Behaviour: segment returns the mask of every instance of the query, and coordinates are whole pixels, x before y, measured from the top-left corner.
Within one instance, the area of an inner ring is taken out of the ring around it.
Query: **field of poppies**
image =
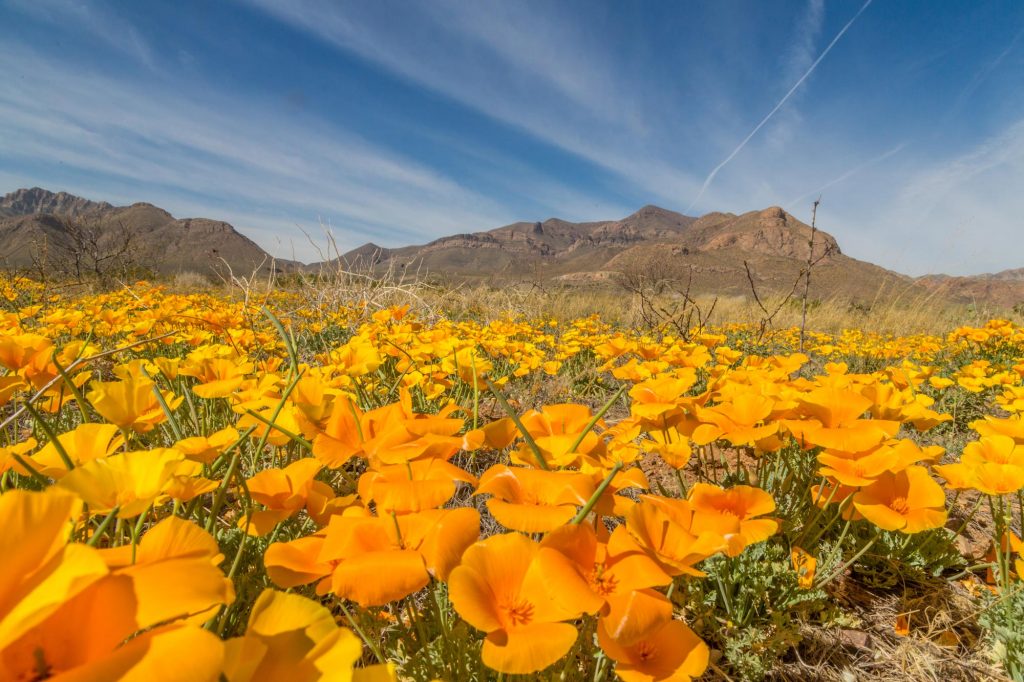
[[[407,306],[316,306],[286,290],[240,300],[221,293],[177,293],[143,282],[114,293],[61,296],[27,280],[5,284],[0,330],[0,679],[5,680],[506,680],[975,679],[1024,677],[1024,507],[1024,328],[1006,319],[953,329],[942,335],[888,336],[850,329],[838,334],[808,333],[801,353],[799,330],[727,325],[685,334],[611,326],[596,317],[568,320],[422,314]]]

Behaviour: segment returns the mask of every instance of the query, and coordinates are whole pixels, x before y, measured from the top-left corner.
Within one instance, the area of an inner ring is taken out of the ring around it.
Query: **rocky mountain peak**
[[[0,215],[17,216],[43,214],[78,215],[111,209],[112,205],[106,202],[96,202],[62,191],[56,193],[37,187],[16,190],[0,198]]]
[[[759,226],[764,228],[781,227],[786,225],[787,221],[787,214],[780,206],[772,206],[761,211],[758,217],[758,222]]]

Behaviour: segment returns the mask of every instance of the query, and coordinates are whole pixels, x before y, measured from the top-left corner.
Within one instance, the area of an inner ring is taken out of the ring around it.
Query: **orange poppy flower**
[[[819,388],[801,396],[799,411],[809,418],[805,420],[785,420],[785,425],[797,440],[805,447],[819,446],[842,452],[863,452],[896,435],[900,425],[898,421],[861,418],[871,405],[871,401],[860,394],[851,390],[836,388]]]
[[[695,369],[685,368],[668,375],[647,380],[635,385],[629,392],[632,402],[630,408],[633,415],[652,424],[657,424],[679,412],[681,400],[697,380]]]
[[[809,589],[813,586],[814,580],[816,574],[817,562],[816,558],[800,547],[794,546],[791,552],[791,561],[794,569],[797,574],[798,585],[803,589]]]
[[[651,487],[641,468],[637,466],[622,470],[615,474],[604,491],[597,500],[592,510],[593,514],[598,517],[622,517],[628,509],[637,504],[632,498],[618,493],[627,490],[647,490]],[[600,485],[608,475],[610,471],[598,468],[590,472],[596,486]],[[607,539],[608,535],[607,528],[603,523],[597,523],[599,534],[602,539]]]
[[[597,486],[592,477],[585,474],[566,471],[547,471],[522,467],[510,467],[496,463],[481,476],[475,495],[488,494],[493,495],[487,502],[487,507],[496,520],[507,528],[524,532],[546,532],[566,523],[575,516],[578,507],[584,505],[595,491]]]
[[[714,530],[707,528],[700,530],[694,528],[694,509],[689,501],[644,494],[639,503],[625,513],[625,523],[627,530],[634,540],[649,553],[670,576],[684,575],[703,576],[702,572],[694,568],[695,564],[727,548],[725,533],[735,528],[736,524],[726,521]],[[711,519],[706,517],[704,526],[711,526]]]
[[[1003,419],[987,415],[983,419],[977,420],[970,423],[971,428],[982,436],[986,436],[1003,435],[1012,438],[1016,443],[1024,445],[1024,416],[1018,415],[1009,418]]]
[[[775,511],[776,505],[771,495],[763,490],[751,486],[739,485],[726,489],[706,483],[697,483],[691,489],[688,498],[693,510],[692,531],[698,534],[705,530],[715,533],[721,533],[727,543],[726,552],[729,556],[738,556],[747,545],[764,541],[778,531],[779,523],[776,519],[755,518]]]
[[[186,438],[174,444],[174,448],[182,452],[188,459],[205,464],[210,464],[225,450],[238,440],[240,435],[236,428],[230,426],[212,433],[208,436],[201,436]]]
[[[129,545],[101,551],[102,557],[114,575],[130,578],[135,592],[137,618],[144,623],[155,623],[186,618],[197,626],[209,619],[220,605],[233,603],[235,596],[233,583],[217,568],[225,559],[213,537],[193,523],[176,517],[170,517],[158,523],[144,534],[136,549],[134,561]]]
[[[0,548],[6,560],[0,566],[0,679],[38,679],[42,676],[69,680],[158,679],[166,674],[168,660],[175,660],[175,673],[187,679],[212,682],[219,677],[223,659],[223,644],[214,635],[188,623],[188,617],[208,618],[211,610],[234,599],[231,584],[216,566],[222,559],[211,536],[182,519],[166,519],[146,533],[139,545],[135,563],[131,563],[131,547],[106,552],[78,544],[65,544],[68,531],[81,506],[72,495],[53,489],[40,494],[14,490],[0,496],[0,522],[7,531],[0,538]],[[179,652],[188,651],[189,655],[182,659]]]
[[[390,666],[381,665],[359,670],[352,669],[362,656],[362,643],[356,635],[346,628],[339,628],[330,611],[319,603],[298,595],[267,589],[260,594],[253,605],[244,635],[226,641],[224,673],[229,682],[273,682],[284,679],[294,682],[314,682],[325,679],[360,680],[363,675],[374,675],[373,681],[395,680],[394,670]]]
[[[615,670],[617,676],[625,682],[652,682],[664,680],[674,682],[687,682],[702,675],[708,666],[710,651],[706,644],[684,622],[669,619],[647,635],[628,644],[623,644],[610,636],[603,621],[598,624],[598,642],[605,654],[616,663]]]
[[[294,515],[305,506],[314,484],[314,478],[323,467],[322,463],[312,458],[302,458],[282,469],[271,468],[262,470],[247,481],[246,485],[254,501],[262,504],[267,508],[254,511],[248,518],[239,520],[239,526],[243,528],[248,527],[250,534],[260,536],[270,533],[277,524]]]
[[[697,417],[703,424],[695,429],[692,437],[695,443],[704,445],[723,438],[735,446],[756,445],[764,441],[769,450],[782,444],[771,438],[779,431],[779,424],[769,419],[775,407],[775,401],[765,396],[754,393],[742,393],[732,397],[731,402],[724,402],[709,408],[697,408]]]
[[[509,674],[529,674],[538,672],[553,664],[566,654],[577,639],[577,628],[565,621],[580,617],[593,602],[592,595],[581,578],[555,550],[543,550],[537,543],[518,533],[491,536],[469,547],[448,579],[449,597],[455,609],[469,624],[486,633],[482,651],[483,662],[492,669]]]
[[[146,378],[134,376],[124,380],[109,382],[93,382],[86,396],[92,406],[104,419],[120,428],[145,433],[166,420],[166,416],[154,392],[155,384]],[[185,398],[175,396],[169,391],[163,391],[162,396],[169,409],[174,411]]]
[[[19,376],[14,374],[10,374],[5,376],[0,377],[0,406],[7,405],[17,392],[27,390],[28,384]]]
[[[889,471],[893,461],[891,451],[880,447],[873,450],[861,453],[848,453],[826,450],[818,454],[817,458],[820,464],[819,475],[831,478],[845,486],[858,487],[868,485],[884,472]]]
[[[1024,445],[1020,445],[1010,436],[997,433],[984,436],[979,440],[969,443],[965,446],[959,463],[935,466],[936,473],[946,479],[949,487],[956,489],[972,488],[989,495],[1002,495],[1016,492],[1024,487]]]
[[[455,494],[457,481],[473,485],[477,480],[462,469],[444,460],[428,459],[408,463],[385,466],[379,470],[366,472],[359,479],[358,492],[364,503],[375,503],[378,513],[409,513],[442,506]]]
[[[0,335],[0,363],[12,371],[18,371],[28,367],[40,357],[47,360],[52,356],[53,342],[43,335],[31,334]]]
[[[666,464],[675,469],[683,469],[691,459],[692,451],[688,436],[681,432],[675,427],[648,431],[650,439],[641,441],[641,447],[647,452],[653,452],[658,454]]]
[[[285,589],[312,583],[330,575],[339,561],[319,561],[319,555],[322,550],[326,536],[325,530],[310,536],[298,538],[288,542],[277,542],[270,544],[264,554],[264,563],[269,577],[277,585]]]
[[[962,463],[958,466],[967,467],[967,475],[971,487],[987,495],[1002,495],[1014,493],[1024,488],[1024,467],[1010,464],[1004,464],[989,462],[978,462],[974,463]],[[957,464],[952,464],[945,467],[936,467],[939,474],[945,476],[949,475],[950,467],[957,467]]]
[[[178,374],[195,377],[198,381],[191,389],[194,394],[205,399],[210,399],[226,397],[232,394],[241,386],[247,375],[253,372],[253,363],[218,357],[216,358],[206,358],[194,364],[187,366],[181,366]]]
[[[32,458],[27,454],[38,445],[36,439],[31,437],[26,440],[6,447],[0,447],[0,475],[12,469],[18,473],[24,475],[28,475],[28,473],[21,465],[15,457],[21,458],[23,460]],[[62,472],[67,469],[62,467]],[[37,470],[39,467],[32,467]]]
[[[363,414],[349,397],[338,397],[322,432],[313,439],[313,454],[330,468],[338,468],[354,456],[366,457],[373,468],[431,458],[448,459],[464,446],[463,439],[455,435],[463,428],[465,420],[447,417],[457,408],[452,406],[435,415],[419,415],[412,412],[411,399],[407,391],[403,391],[401,401]]]
[[[150,506],[166,499],[166,493],[175,475],[182,473],[196,473],[198,465],[184,460],[184,455],[175,449],[158,448],[153,450],[120,453],[92,460],[67,473],[58,483],[59,487],[75,492],[87,503],[92,511],[105,513],[118,508],[118,518],[131,518],[143,513]]]
[[[964,447],[961,461],[970,464],[990,463],[1010,465],[1024,467],[1024,444],[1018,444],[1012,437],[1001,434],[983,436],[980,440],[967,443]]]
[[[593,416],[589,406],[575,404],[560,404],[541,407],[540,411],[532,410],[523,415],[520,421],[533,438],[547,464],[554,467],[568,467],[578,462],[581,455],[599,456],[604,447],[602,439],[592,430],[585,434],[583,432]],[[512,461],[517,464],[536,465],[535,456],[528,446],[524,442],[512,456]],[[582,434],[583,438],[573,451],[572,446]],[[599,421],[598,426],[604,427],[603,422]]]
[[[403,598],[427,585],[431,577],[443,581],[457,563],[463,551],[479,537],[479,513],[471,508],[432,509],[417,513],[388,517],[345,515],[331,517],[317,561],[321,563],[337,562],[328,583],[323,581],[317,589],[322,592],[328,589],[363,606],[378,606]]]
[[[884,473],[874,482],[853,495],[853,505],[861,515],[883,530],[896,530],[910,534],[941,527],[946,522],[945,495],[942,489],[931,477],[926,468],[919,466],[912,466],[898,473]]]
[[[352,458],[363,454],[364,442],[370,435],[370,424],[356,404],[348,396],[342,396],[334,401],[334,405],[323,432],[313,439],[313,454],[328,468],[339,468]]]
[[[117,426],[109,424],[86,423],[57,436],[57,440],[73,463],[78,466],[97,459],[111,455],[123,445],[124,439],[120,434]],[[53,443],[48,443],[31,457],[31,465],[45,476],[57,479],[62,477],[69,471]]]
[[[584,607],[587,613],[599,612],[609,631],[618,641],[633,642],[672,617],[672,605],[663,595],[649,588],[668,585],[672,578],[632,540],[624,527],[618,526],[606,544],[598,541],[594,527],[588,524],[562,526],[549,533],[541,542],[541,547],[553,549],[565,556],[584,580],[592,594],[592,599]]]

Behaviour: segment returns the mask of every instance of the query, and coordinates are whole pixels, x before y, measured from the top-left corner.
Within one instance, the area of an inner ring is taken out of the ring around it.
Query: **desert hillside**
[[[693,294],[750,296],[752,280],[759,294],[786,294],[812,260],[811,296],[817,299],[836,297],[867,303],[898,298],[926,298],[955,303],[985,303],[1009,308],[1024,301],[1024,269],[966,277],[935,275],[913,278],[845,255],[834,236],[819,228],[814,235],[814,255],[810,258],[811,228],[777,206],[741,214],[712,212],[696,218],[649,204],[623,219],[578,223],[555,218],[534,222],[518,222],[493,229],[447,236],[425,244],[388,248],[369,242],[329,262],[308,264],[276,259],[227,222],[204,218],[176,218],[164,209],[145,202],[119,207],[61,192],[36,188],[16,190],[0,198],[0,263],[9,268],[28,269],[44,264],[63,265],[87,252],[94,260],[115,257],[158,273],[233,271],[324,272],[342,268],[381,273],[388,271],[459,281],[498,284],[511,281],[548,281],[582,286],[606,284],[629,274],[686,280]]]

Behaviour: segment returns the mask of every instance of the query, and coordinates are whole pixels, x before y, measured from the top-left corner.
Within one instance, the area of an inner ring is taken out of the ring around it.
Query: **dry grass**
[[[250,273],[234,273],[227,267],[221,278],[224,292],[247,301],[265,300],[271,290],[282,289],[299,293],[307,310],[327,311],[354,304],[364,305],[369,312],[396,305],[407,305],[425,320],[470,318],[486,321],[511,317],[565,321],[596,315],[606,322],[638,329],[645,327],[639,298],[610,282],[578,285],[542,280],[494,283],[447,282],[393,267],[382,271],[361,263],[347,264],[330,250],[324,253],[324,262],[317,271],[279,276],[259,268]],[[941,334],[961,325],[980,324],[993,318],[1021,319],[1020,313],[988,304],[971,305],[950,303],[936,293],[920,294],[920,290],[883,283],[870,304],[832,296],[808,301],[806,329],[833,334],[849,329],[892,335]],[[758,325],[766,316],[752,294],[715,296],[706,294],[693,297],[703,311],[713,310],[707,321],[709,325],[742,324]],[[801,326],[801,299],[794,297],[784,301],[781,294],[765,294],[760,297],[765,308],[775,313],[767,327],[774,330]],[[190,292],[203,288],[203,281],[192,273],[184,273],[166,282],[172,289]],[[679,301],[668,295],[656,302],[668,308]]]
[[[803,643],[790,659],[784,662],[772,677],[778,680],[816,680],[842,682],[873,680],[884,682],[903,680],[938,682],[967,682],[1008,679],[987,657],[987,647],[977,623],[978,606],[964,586],[939,579],[913,584],[903,584],[889,592],[867,587],[848,576],[836,586],[834,597],[851,619],[850,627],[831,629],[805,628]],[[896,634],[895,624],[900,615],[909,618],[909,632],[905,635]]]

